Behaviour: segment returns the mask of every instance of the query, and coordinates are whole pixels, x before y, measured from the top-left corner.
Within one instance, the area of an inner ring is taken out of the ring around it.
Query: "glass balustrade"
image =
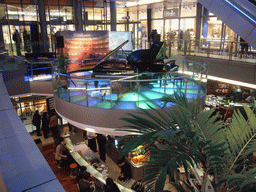
[[[15,70],[26,69],[25,62],[24,58],[20,57],[15,57],[7,54],[7,52],[1,52],[0,55],[0,71]]]
[[[244,61],[251,62],[255,62],[256,60],[255,55],[256,57],[256,50],[253,49],[249,44],[248,49],[249,50],[244,49],[244,51],[242,48],[244,44],[248,44],[245,42],[240,42],[225,40],[216,39],[212,38],[211,39],[203,38],[199,40],[194,40],[194,39],[186,41],[186,40],[179,39],[175,39],[169,40],[165,42],[166,48],[166,55],[169,57],[181,55],[191,55],[210,58],[216,58],[230,60],[236,60],[241,61],[242,58],[243,60]]]
[[[66,75],[55,72],[53,80],[55,92],[58,97],[68,102],[88,107],[108,109],[123,109],[130,110],[138,108],[142,108],[146,109],[150,108],[159,108],[167,105],[171,105],[171,103],[165,103],[162,99],[164,96],[171,95],[175,92],[180,93],[182,92],[186,94],[187,98],[191,99],[195,99],[199,96],[203,96],[206,92],[205,81],[206,83],[207,74],[206,67],[198,63],[181,59],[175,58],[175,60],[180,62],[180,70],[173,72],[163,72],[159,73],[153,72],[139,73],[130,74],[125,76],[109,75],[99,75],[98,77],[94,77],[93,72],[89,71]]]

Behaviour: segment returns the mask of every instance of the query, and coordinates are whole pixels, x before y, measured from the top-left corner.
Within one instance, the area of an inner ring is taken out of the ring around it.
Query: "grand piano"
[[[165,71],[165,66],[168,64],[165,64],[163,60],[161,60],[157,61],[156,58],[163,45],[163,42],[156,42],[151,45],[150,49],[147,49],[137,50],[131,53],[127,56],[126,60],[114,59],[106,59],[112,55],[128,42],[128,40],[127,40],[112,51],[99,61],[96,65],[93,70],[94,75],[107,74],[126,74],[140,72],[138,73],[145,72],[161,72]]]

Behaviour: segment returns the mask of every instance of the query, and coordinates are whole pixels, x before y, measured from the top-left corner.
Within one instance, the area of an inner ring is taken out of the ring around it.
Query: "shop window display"
[[[36,129],[35,126],[32,125],[32,118],[36,110],[38,110],[40,114],[40,115],[47,111],[46,101],[45,97],[39,97],[30,96],[26,97],[16,97],[11,99],[13,104],[14,108],[21,119],[28,132],[32,132]]]
[[[161,37],[163,37],[164,29],[163,30],[164,22],[163,20],[152,20],[152,29],[157,29],[157,33],[161,35]]]
[[[116,27],[117,31],[125,31],[125,24],[117,24]]]
[[[196,12],[197,8],[195,0],[194,2],[189,1],[191,2],[183,2],[181,6],[181,15],[179,16],[184,17],[194,17],[196,16]]]
[[[177,19],[166,19],[165,22],[165,30],[166,34],[165,39],[168,41],[172,40],[172,46],[173,44],[176,48],[177,46],[177,41],[174,40],[178,38],[178,28],[179,20]]]
[[[125,19],[127,15],[127,13],[124,8],[121,8],[117,9],[117,15],[116,16],[117,22],[123,22],[127,20]]]
[[[163,7],[159,7],[152,9],[152,19],[164,18],[163,17]]]
[[[47,3],[45,8],[46,16],[46,20],[49,21],[49,14],[52,22],[54,20],[59,20],[64,21],[73,20],[73,8],[70,6],[51,6],[53,5],[48,6],[48,4]],[[49,13],[49,9],[50,7],[50,15]]]
[[[22,18],[24,21],[37,21],[36,6],[34,5],[23,5],[23,9]]]
[[[147,18],[147,10],[145,9],[141,10],[139,12],[139,19],[142,20],[146,20]]]
[[[21,5],[19,4],[14,4],[10,5],[7,5],[8,13],[8,18],[10,19],[21,20],[22,22],[22,12]]]
[[[195,32],[196,26],[195,28],[196,21],[195,23],[195,18],[189,18],[185,19],[181,19],[180,22],[180,29],[184,31],[187,31],[185,30],[189,29],[191,37],[191,39],[194,39],[195,37]]]
[[[133,21],[138,21],[138,17],[137,10],[135,11],[130,11],[129,13],[131,23]]]

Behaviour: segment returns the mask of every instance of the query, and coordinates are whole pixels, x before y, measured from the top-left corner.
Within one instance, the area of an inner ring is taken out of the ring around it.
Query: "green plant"
[[[70,63],[69,55],[66,53],[60,53],[62,54],[58,55],[57,60],[58,65],[57,67],[60,73],[66,74]]]
[[[120,152],[120,158],[140,145],[145,145],[145,149],[150,158],[145,163],[145,177],[142,181],[148,186],[147,189],[153,190],[158,192],[163,191],[164,186],[167,177],[176,179],[176,188],[181,190],[184,186],[190,190],[193,191],[186,179],[179,177],[178,171],[177,167],[183,167],[188,178],[189,176],[189,170],[194,166],[201,166],[203,170],[203,175],[201,191],[205,191],[207,179],[209,174],[214,174],[214,178],[216,185],[213,186],[215,190],[224,191],[228,190],[233,191],[242,191],[247,187],[255,184],[256,168],[250,168],[255,166],[254,162],[250,162],[246,161],[247,156],[253,152],[256,146],[255,135],[256,137],[256,120],[252,110],[246,107],[245,110],[249,121],[246,121],[239,111],[234,114],[233,119],[229,126],[225,126],[223,121],[217,119],[218,115],[213,115],[214,110],[203,111],[199,100],[194,100],[190,104],[184,94],[174,93],[173,96],[164,97],[162,101],[169,102],[173,102],[176,106],[175,110],[164,108],[157,110],[152,108],[152,113],[142,109],[136,115],[132,114],[127,114],[131,117],[121,118],[128,123],[127,125],[128,131],[135,132],[140,135],[128,135],[123,138],[120,143],[122,148]],[[184,183],[183,187],[179,184]],[[161,141],[165,141],[164,145]]]

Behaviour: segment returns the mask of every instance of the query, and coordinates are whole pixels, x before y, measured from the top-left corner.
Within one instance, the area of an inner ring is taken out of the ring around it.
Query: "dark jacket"
[[[120,192],[120,190],[116,184],[114,183],[111,185],[105,185],[105,192]]]
[[[88,181],[84,179],[80,179],[78,183],[80,192],[93,192],[94,188],[90,187],[90,185],[89,181]]]
[[[49,128],[49,119],[47,117],[43,116],[42,119],[42,129],[44,130],[48,130]]]
[[[40,125],[41,121],[41,116],[39,114],[35,113],[33,117],[34,121],[35,119],[36,125]]]
[[[13,41],[16,43],[21,43],[21,38],[17,29],[16,29],[14,33],[13,34]]]
[[[129,179],[132,178],[131,168],[129,164],[125,163],[124,165],[120,167],[121,169],[121,175],[123,173],[125,179]]]

